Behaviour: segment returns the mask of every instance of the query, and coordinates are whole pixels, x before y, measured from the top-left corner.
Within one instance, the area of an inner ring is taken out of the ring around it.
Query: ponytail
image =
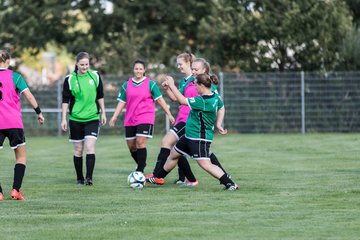
[[[4,63],[8,60],[10,59],[10,53],[9,55],[8,51],[4,50],[0,50],[0,62]]]
[[[211,75],[210,78],[211,82],[215,85],[218,85],[219,81],[218,77],[215,75]]]

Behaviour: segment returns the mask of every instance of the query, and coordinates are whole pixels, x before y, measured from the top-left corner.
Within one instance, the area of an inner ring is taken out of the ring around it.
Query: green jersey
[[[223,107],[225,107],[219,95],[214,93],[209,95],[198,96],[194,98],[187,98],[188,104],[191,110],[188,118],[186,122],[185,135],[188,139],[199,140],[212,141],[215,128],[216,117],[217,115],[217,111]]]
[[[103,92],[103,88],[101,78],[97,71],[89,69],[86,74],[80,75],[74,72],[67,76],[65,79],[63,91],[63,103],[69,103],[69,107],[70,113],[69,119],[74,121],[81,122],[86,122],[99,119],[99,106],[97,100],[104,97]]]

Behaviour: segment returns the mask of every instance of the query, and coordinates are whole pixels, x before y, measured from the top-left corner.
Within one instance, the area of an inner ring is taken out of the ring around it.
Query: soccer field
[[[72,157],[72,146],[65,137],[27,137],[28,164],[22,189],[26,202],[10,200],[9,193],[11,189],[14,163],[12,151],[6,142],[0,153],[0,179],[6,200],[0,203],[0,239],[7,239],[188,239],[360,239],[360,134],[335,134],[235,135],[216,136],[212,148],[225,168],[231,173],[232,177],[240,186],[240,190],[235,192],[223,191],[219,182],[206,173],[191,159],[191,166],[200,183],[198,188],[183,188],[171,183],[176,177],[177,171],[173,171],[167,178],[164,186],[147,185],[141,190],[130,189],[126,182],[127,176],[135,167],[122,136],[100,136],[97,146],[97,156],[94,174],[94,186],[76,186]],[[146,173],[152,172],[162,136],[157,135],[148,143],[148,162]]]

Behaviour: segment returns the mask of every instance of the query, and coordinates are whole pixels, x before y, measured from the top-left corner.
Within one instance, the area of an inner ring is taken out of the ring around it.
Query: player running
[[[12,199],[25,200],[20,191],[26,167],[26,146],[21,110],[20,94],[23,94],[28,102],[34,109],[37,115],[37,120],[40,125],[44,123],[44,118],[40,108],[35,98],[29,89],[23,77],[18,73],[8,69],[10,62],[10,54],[5,50],[0,50],[0,149],[2,149],[5,138],[9,138],[10,147],[14,150],[16,161],[14,172],[14,177],[12,190],[10,196]],[[4,200],[3,192],[0,184],[0,201]]]

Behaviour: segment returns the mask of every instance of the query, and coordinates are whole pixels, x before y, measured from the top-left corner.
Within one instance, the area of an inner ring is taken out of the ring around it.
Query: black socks
[[[157,161],[155,167],[153,171],[153,175],[154,174],[161,169],[162,169],[167,159],[170,154],[170,149],[166,148],[162,148],[161,147],[160,152],[158,155]]]
[[[189,163],[185,156],[181,156],[178,160],[179,174],[179,180],[183,181],[184,183],[186,177],[188,181],[193,182],[197,181],[192,171]],[[182,177],[180,172],[184,173]]]
[[[86,177],[88,179],[92,179],[92,177],[95,165],[95,154],[87,154],[86,157],[86,170],[87,168]]]
[[[73,160],[75,169],[76,170],[77,180],[84,180],[83,171],[83,157],[79,157],[73,156]]]
[[[18,191],[20,190],[22,183],[25,172],[26,165],[22,164],[19,163],[15,165],[14,170],[14,176],[13,189],[16,189]]]
[[[147,151],[147,149],[145,148],[140,148],[142,149],[137,149],[137,162],[138,160],[137,165],[138,163],[136,171],[144,172],[144,169],[146,165]]]

